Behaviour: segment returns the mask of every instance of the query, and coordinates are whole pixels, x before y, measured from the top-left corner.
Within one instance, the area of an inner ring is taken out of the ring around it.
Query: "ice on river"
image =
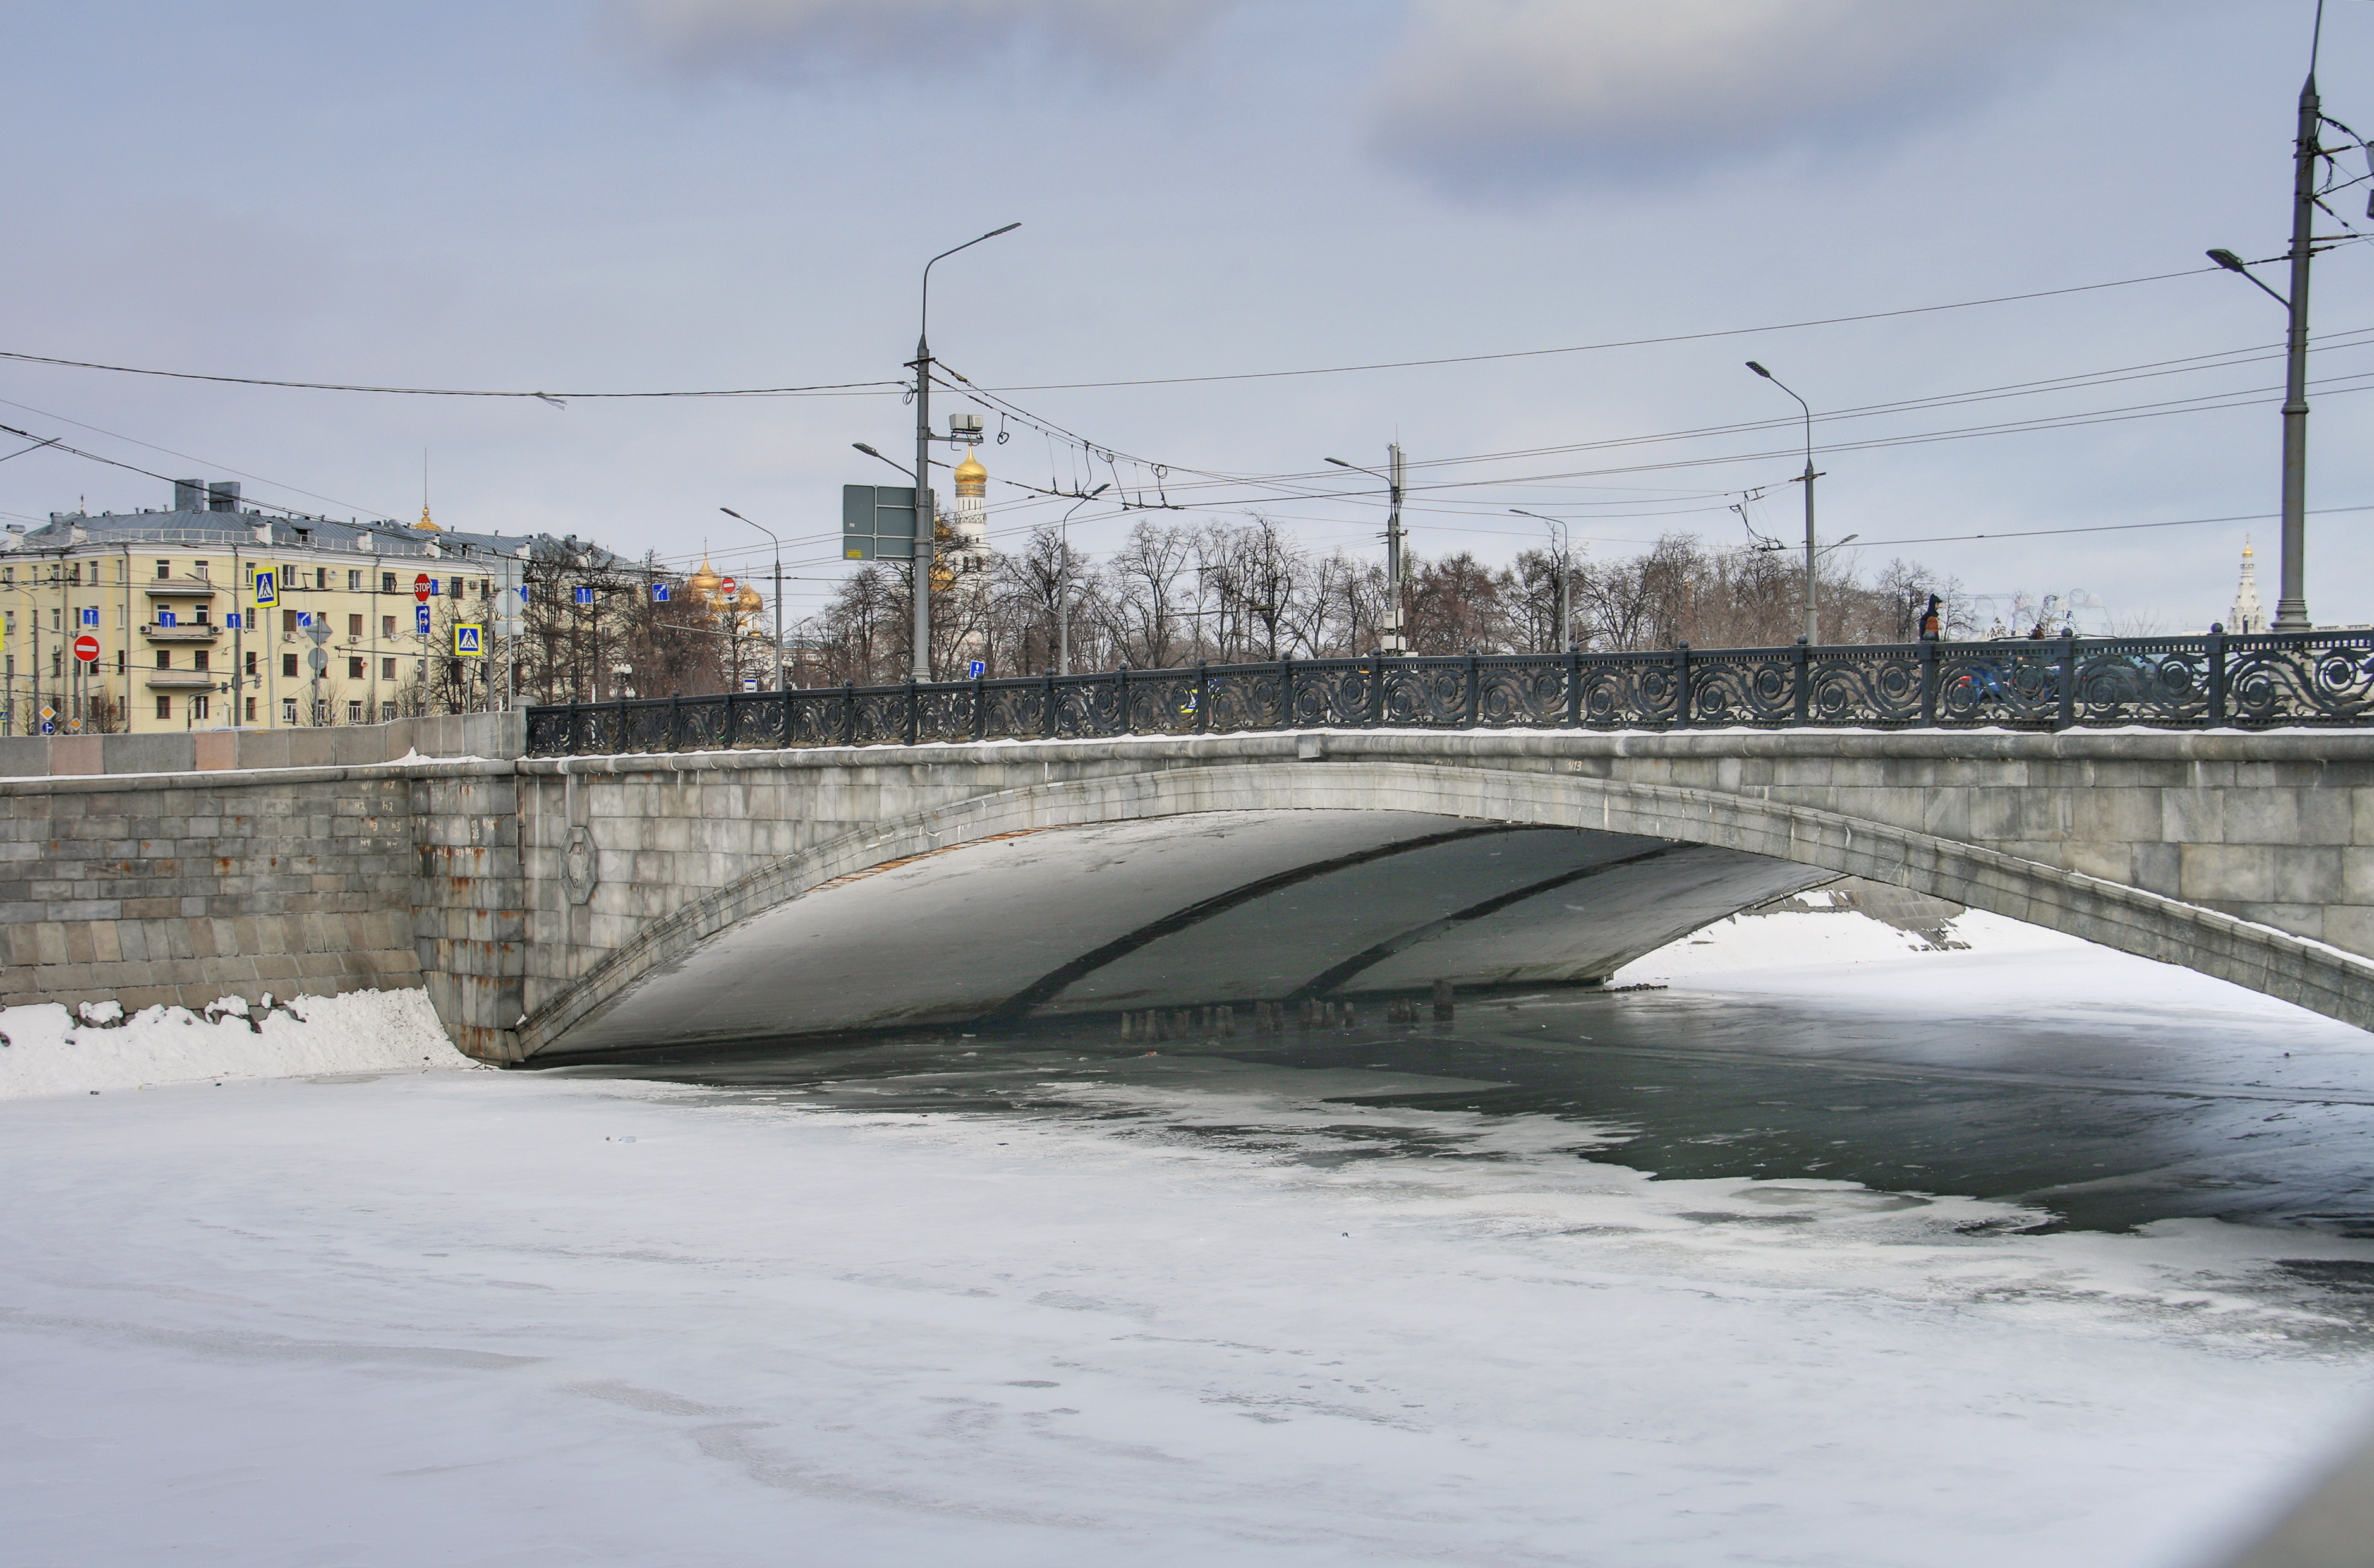
[[[1037,1568],[1384,1563],[2191,1568],[2292,1483],[2374,1400],[2374,1326],[2364,1293],[2302,1285],[2374,1270],[2374,1242],[2198,1219],[2133,1233],[2027,1234],[2038,1212],[1981,1199],[1815,1180],[1669,1179],[1581,1158],[1620,1131],[1553,1117],[1425,1108],[1425,1091],[1472,1087],[1401,1072],[1267,1068],[1186,1051],[1099,1078],[1049,1077],[1040,1111],[850,1111],[852,1097],[489,1073],[324,1071],[300,1077],[0,1100],[0,1556],[24,1565],[830,1565]],[[1722,997],[1820,994],[1886,1010],[2024,1012],[2044,1028],[2200,1008],[2324,1053],[2362,1051],[2368,1036],[2189,975],[1968,916],[1970,950],[1939,953],[1863,918],[1809,914],[1733,922],[1626,972]]]

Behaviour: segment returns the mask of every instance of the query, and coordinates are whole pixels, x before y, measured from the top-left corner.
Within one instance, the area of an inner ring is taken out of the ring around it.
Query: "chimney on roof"
[[[194,479],[173,480],[173,510],[177,512],[189,511],[193,512],[206,509],[205,487],[201,481]]]
[[[208,510],[236,513],[240,509],[241,485],[235,481],[215,481],[208,484]]]

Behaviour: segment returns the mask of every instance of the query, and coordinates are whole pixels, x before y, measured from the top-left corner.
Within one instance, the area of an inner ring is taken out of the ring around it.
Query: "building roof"
[[[52,513],[49,523],[20,531],[11,528],[1,549],[31,551],[62,551],[82,548],[113,549],[126,545],[170,545],[212,550],[312,550],[396,556],[462,558],[507,556],[610,568],[629,565],[621,556],[577,537],[473,532],[440,526],[427,530],[404,524],[265,513],[257,509],[178,509],[123,513]]]

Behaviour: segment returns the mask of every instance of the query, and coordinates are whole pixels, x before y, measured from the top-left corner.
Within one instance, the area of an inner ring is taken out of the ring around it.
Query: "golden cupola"
[[[688,586],[694,594],[705,602],[714,598],[722,579],[704,555],[700,567],[688,580]]]
[[[965,459],[953,472],[957,497],[985,497],[988,471],[979,461],[977,455],[969,451]]]
[[[763,608],[763,597],[753,586],[744,585],[735,598],[735,608],[742,614],[756,614]]]

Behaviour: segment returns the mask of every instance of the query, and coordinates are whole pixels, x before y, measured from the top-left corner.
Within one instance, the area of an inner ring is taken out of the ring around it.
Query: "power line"
[[[880,395],[904,387],[902,381],[882,380],[778,387],[673,391],[560,392],[430,388],[291,380],[130,367],[0,350],[0,360],[161,378],[297,390],[311,390],[390,395],[537,400],[557,405],[574,399],[692,399],[806,395]]]
[[[1970,300],[1772,324],[1556,347],[1304,369],[1074,383],[1041,383],[978,390],[999,392],[1112,389],[1344,374],[1548,357],[1708,340],[1838,324],[1846,324],[2037,299],[2141,285],[2218,271],[2212,267]]]

